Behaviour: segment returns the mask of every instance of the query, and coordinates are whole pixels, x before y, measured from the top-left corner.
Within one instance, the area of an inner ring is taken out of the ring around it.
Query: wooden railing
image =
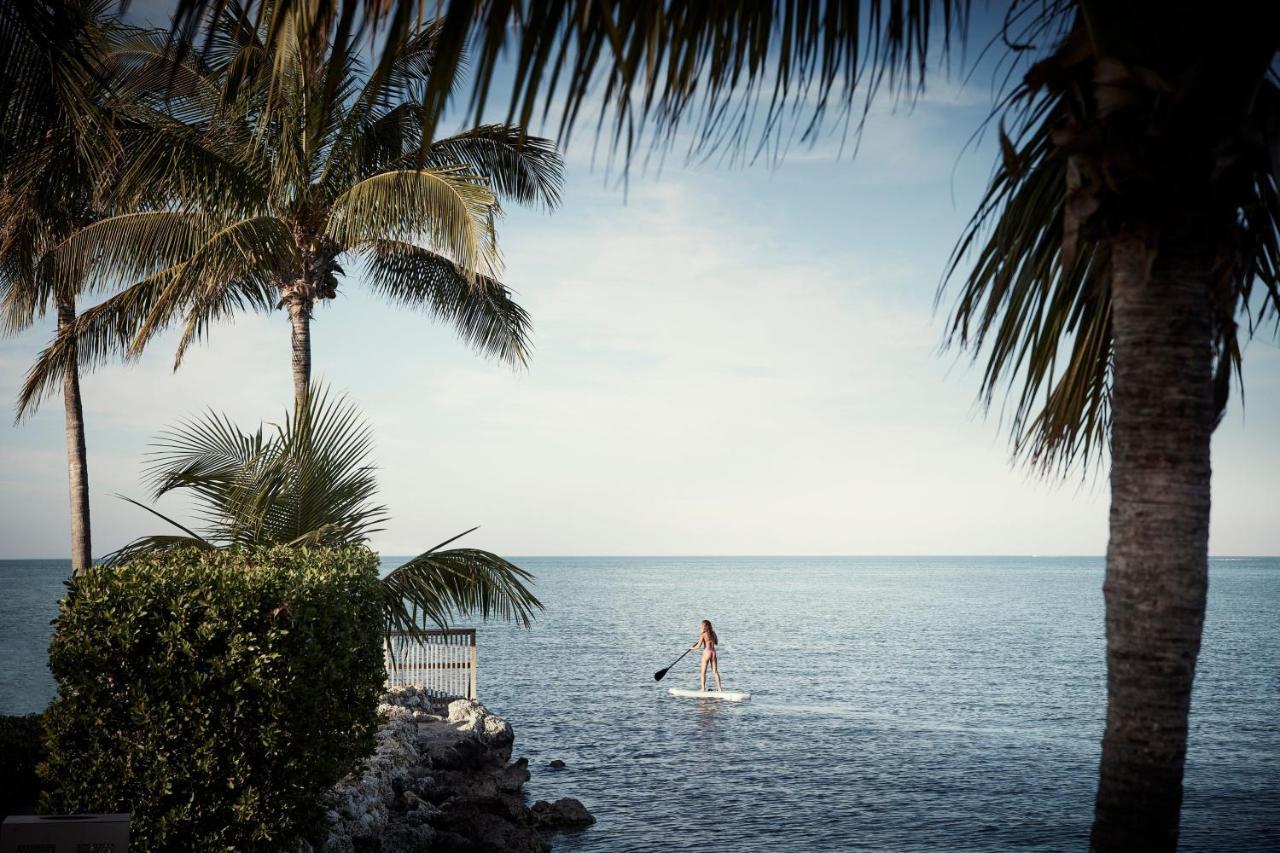
[[[477,698],[477,655],[475,629],[432,629],[424,632],[425,637],[419,638],[404,632],[392,632],[386,638],[386,667],[388,675],[388,687],[411,686],[418,687],[441,699]]]

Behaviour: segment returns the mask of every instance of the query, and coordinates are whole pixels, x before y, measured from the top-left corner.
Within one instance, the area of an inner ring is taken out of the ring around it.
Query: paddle
[[[655,681],[660,681],[668,672],[672,668],[686,655],[692,650],[691,648],[685,650],[685,652],[670,665],[668,667],[655,672],[654,677]]]

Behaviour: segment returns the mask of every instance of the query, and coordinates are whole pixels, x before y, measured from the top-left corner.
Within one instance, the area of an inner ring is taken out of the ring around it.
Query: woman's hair
[[[711,622],[704,618],[701,623],[701,628],[703,632],[709,634],[712,644],[718,645],[718,637],[712,626]]]

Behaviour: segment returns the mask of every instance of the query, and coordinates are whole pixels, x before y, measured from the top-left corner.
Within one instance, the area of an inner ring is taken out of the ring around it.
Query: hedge
[[[57,812],[131,812],[131,838],[135,850],[277,850],[321,825],[323,793],[373,749],[377,699],[384,683],[382,602],[375,554],[363,548],[301,549],[275,548],[215,551],[185,550],[143,557],[115,567],[96,567],[70,584],[56,620],[49,660],[59,691],[45,715],[42,810]]]
[[[40,735],[41,729],[41,716],[36,714],[17,716],[0,716],[0,819],[11,814],[24,814],[33,812],[36,808],[38,792],[37,766],[43,757]]]

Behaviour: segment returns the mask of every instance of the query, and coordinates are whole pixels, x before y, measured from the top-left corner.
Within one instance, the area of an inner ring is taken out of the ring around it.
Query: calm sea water
[[[759,850],[1081,850],[1086,848],[1105,701],[1100,558],[531,558],[518,561],[535,573],[547,611],[532,630],[484,625],[480,637],[480,699],[515,725],[518,749],[533,765],[532,797],[578,796],[598,816],[597,826],[555,842],[563,851]],[[1186,851],[1275,851],[1280,841],[1280,559],[1221,559],[1212,562],[1209,609],[1194,701],[1182,832]],[[42,658],[66,562],[0,561],[0,714],[39,710],[54,692]],[[752,702],[737,704],[671,698],[667,686],[696,687],[696,663],[690,654],[657,686],[651,676],[693,642],[700,617],[712,618],[721,638],[725,685],[753,692]],[[561,772],[544,768],[557,757],[568,764]]]

